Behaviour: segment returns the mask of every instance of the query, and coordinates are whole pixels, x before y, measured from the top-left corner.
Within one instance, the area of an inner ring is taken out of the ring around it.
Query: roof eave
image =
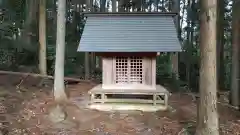
[[[166,13],[158,12],[149,12],[151,13],[143,12],[83,12],[82,14],[87,17],[102,16],[171,16],[175,17],[174,16],[178,15],[178,13],[172,12],[164,12]]]
[[[110,50],[94,50],[94,51],[90,49],[79,49],[78,47],[77,52],[103,52],[107,53],[118,52],[132,52],[132,53],[136,52],[140,53],[139,52],[143,53],[146,52],[163,52],[176,53],[180,53],[184,51],[182,49],[178,50],[169,50],[163,51],[165,50],[160,50],[156,51],[158,50],[144,51],[139,51],[135,50],[137,51],[133,51],[119,50],[114,50],[116,51]]]

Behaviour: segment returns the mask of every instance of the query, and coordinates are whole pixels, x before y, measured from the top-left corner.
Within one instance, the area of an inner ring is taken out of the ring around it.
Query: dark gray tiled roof
[[[181,46],[177,36],[176,28],[173,21],[173,16],[169,15],[149,15],[145,14],[135,15],[121,15],[101,14],[99,15],[88,15],[87,19],[78,49],[78,51],[85,52],[177,52],[181,51]]]

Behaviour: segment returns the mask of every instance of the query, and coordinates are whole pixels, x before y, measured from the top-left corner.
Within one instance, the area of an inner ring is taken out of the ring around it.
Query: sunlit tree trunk
[[[240,54],[239,56],[240,48],[240,15],[239,17],[240,11],[240,2],[239,0],[235,0],[233,4],[233,12],[232,29],[232,35],[233,39],[232,44],[232,67],[231,84],[231,94],[230,103],[234,106],[235,106],[239,107],[240,103],[239,104],[240,100],[239,98],[240,96],[240,74],[239,70],[240,66]]]
[[[224,89],[225,85],[224,84],[225,79],[224,56],[224,21],[225,23],[224,16],[224,9],[225,11],[224,4],[224,0],[218,0],[218,8],[219,6],[217,13],[217,72],[218,84],[217,86],[218,90]]]
[[[46,45],[46,0],[40,0],[39,7],[39,44],[40,42],[39,51],[39,68],[40,74],[45,75],[47,75],[47,66]]]
[[[201,2],[200,25],[200,61],[201,65],[200,70],[200,83],[199,81],[200,89],[199,87],[200,93],[200,98],[198,104],[198,117],[197,124],[196,135],[219,135],[219,131],[217,105],[217,84],[216,71],[217,73],[216,64],[216,28],[217,6],[217,0],[203,0],[199,2]]]
[[[57,30],[56,49],[56,54],[55,67],[54,90],[54,94],[55,100],[60,102],[63,101],[67,100],[67,97],[65,92],[64,77],[64,69],[65,51],[65,41],[66,23],[65,24],[66,18],[65,19],[66,10],[66,0],[58,0],[57,20]]]

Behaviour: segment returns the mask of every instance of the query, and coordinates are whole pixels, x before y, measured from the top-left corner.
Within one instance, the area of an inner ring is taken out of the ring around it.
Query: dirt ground
[[[66,117],[64,121],[56,123],[49,118],[49,112],[56,105],[53,101],[52,86],[46,87],[42,87],[38,86],[40,79],[33,78],[29,77],[21,83],[20,88],[18,85],[23,77],[6,75],[0,75],[0,127],[2,134],[11,135],[184,135],[193,133],[195,129],[197,111],[196,106],[196,102],[193,101],[191,96],[187,94],[173,93],[170,98],[169,104],[171,108],[167,111],[161,111],[153,113],[140,112],[136,111],[128,112],[130,111],[118,112],[101,112],[99,111],[87,109],[80,105],[88,100],[86,100],[88,90],[96,84],[90,83],[83,83],[68,85],[66,90],[70,98],[70,103],[65,105],[64,109],[66,113]],[[220,131],[222,135],[240,135],[240,113],[236,110],[224,104],[222,99],[219,104],[220,124]]]

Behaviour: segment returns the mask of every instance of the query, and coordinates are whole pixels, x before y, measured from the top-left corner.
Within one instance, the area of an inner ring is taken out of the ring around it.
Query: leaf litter
[[[24,91],[18,91],[15,86],[16,82],[12,82],[12,86],[2,86],[0,94],[1,98],[0,107],[0,126],[1,134],[16,135],[185,135],[194,133],[196,125],[196,105],[195,101],[192,101],[191,96],[184,94],[172,94],[169,103],[171,108],[167,111],[160,111],[153,113],[148,113],[136,111],[108,112],[102,112],[85,108],[83,105],[87,103],[87,91],[95,84],[82,83],[69,86],[67,90],[70,94],[70,102],[62,106],[66,116],[61,115],[61,120],[57,121],[51,120],[50,112],[56,104],[53,99],[52,89],[48,88],[41,88],[22,82],[22,87],[25,87]],[[219,105],[220,123],[220,131],[222,135],[239,135],[240,131],[239,112],[226,106]],[[4,79],[1,75],[0,77],[0,81]]]

